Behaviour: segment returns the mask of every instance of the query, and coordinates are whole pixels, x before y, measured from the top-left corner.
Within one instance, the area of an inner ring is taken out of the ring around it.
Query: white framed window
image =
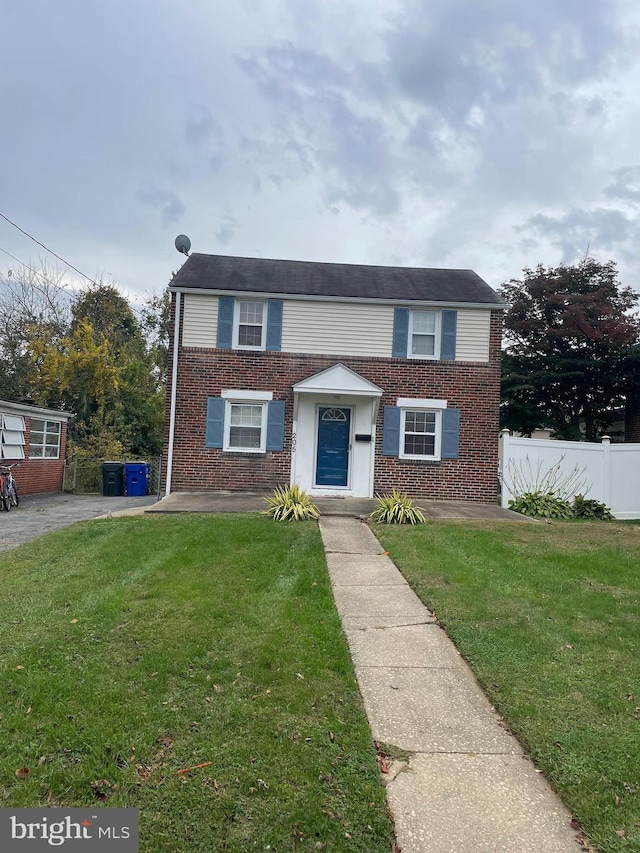
[[[440,312],[433,310],[410,310],[409,315],[408,344],[408,357],[418,359],[438,359],[440,355]]]
[[[29,458],[42,458],[55,459],[59,458],[61,427],[60,422],[31,418],[31,422],[29,452]]]
[[[259,301],[237,300],[235,304],[233,338],[233,348],[256,350],[265,350],[267,302]]]
[[[397,405],[400,409],[400,437],[399,458],[418,459],[439,461],[441,457],[442,431],[442,411],[447,408],[447,401],[440,399],[422,399],[398,398]]]
[[[257,453],[265,452],[266,440],[266,404],[254,402],[236,402],[228,401],[226,405],[225,418],[224,450]]]
[[[20,416],[0,414],[0,459],[24,459],[25,429],[24,417]]]

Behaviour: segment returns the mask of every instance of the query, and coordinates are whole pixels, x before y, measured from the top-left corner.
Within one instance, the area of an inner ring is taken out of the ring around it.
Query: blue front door
[[[316,477],[316,486],[347,486],[348,482],[349,449],[350,431],[350,408],[320,407],[318,417],[318,435]]]

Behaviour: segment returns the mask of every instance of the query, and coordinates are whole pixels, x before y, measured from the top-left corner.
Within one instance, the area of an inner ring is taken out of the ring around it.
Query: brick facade
[[[340,362],[384,390],[378,414],[374,483],[375,491],[385,492],[397,487],[416,497],[455,500],[495,501],[497,496],[500,374],[499,361],[502,319],[501,311],[492,311],[489,362],[428,362],[400,359],[304,355],[275,352],[241,352],[230,350],[179,347],[172,477],[172,491],[243,490],[269,490],[290,480],[293,407],[293,385]],[[247,456],[204,447],[207,397],[220,395],[227,388],[273,391],[274,399],[286,401],[284,451]],[[459,458],[439,461],[417,461],[381,456],[383,406],[395,405],[398,397],[445,398],[449,407],[460,409],[461,415]],[[165,441],[167,447],[171,389],[169,376]]]
[[[23,450],[25,458],[21,460],[9,459],[0,460],[0,464],[5,466],[14,465],[13,473],[17,486],[19,496],[62,491],[63,486],[68,425],[66,419],[59,420],[56,412],[36,408],[25,405],[9,403],[3,403],[2,409],[8,414],[24,417],[24,441]],[[31,437],[31,418],[30,411],[33,411],[33,417],[38,419],[53,420],[60,423],[60,444],[58,458],[29,458]]]
[[[26,495],[62,491],[65,462],[67,427],[65,422],[61,423],[60,453],[58,459],[29,459],[30,425],[30,418],[26,417],[26,435],[25,458],[12,470],[18,487],[19,496]],[[7,464],[12,464],[10,459]]]

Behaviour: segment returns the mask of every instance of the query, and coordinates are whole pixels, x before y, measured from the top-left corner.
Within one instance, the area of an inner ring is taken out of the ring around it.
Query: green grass
[[[331,592],[316,524],[281,525],[260,516],[162,516],[102,520],[78,525],[4,554],[0,560],[0,663],[1,806],[127,806],[140,808],[140,851],[273,851],[389,851],[393,837],[375,754]],[[29,767],[29,779],[17,779],[15,769]],[[177,771],[207,762],[206,766],[182,774]]]
[[[376,533],[417,594],[429,606],[472,667],[489,696],[600,851],[640,852],[640,529],[623,523],[574,523],[533,524],[429,522],[422,527],[397,529],[378,525]]]

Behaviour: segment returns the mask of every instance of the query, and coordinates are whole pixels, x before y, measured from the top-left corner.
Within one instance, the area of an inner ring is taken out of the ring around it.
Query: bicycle
[[[20,463],[17,462],[9,466],[0,466],[0,499],[1,509],[8,512],[13,507],[19,507],[19,496],[16,483],[12,473],[12,468]]]

